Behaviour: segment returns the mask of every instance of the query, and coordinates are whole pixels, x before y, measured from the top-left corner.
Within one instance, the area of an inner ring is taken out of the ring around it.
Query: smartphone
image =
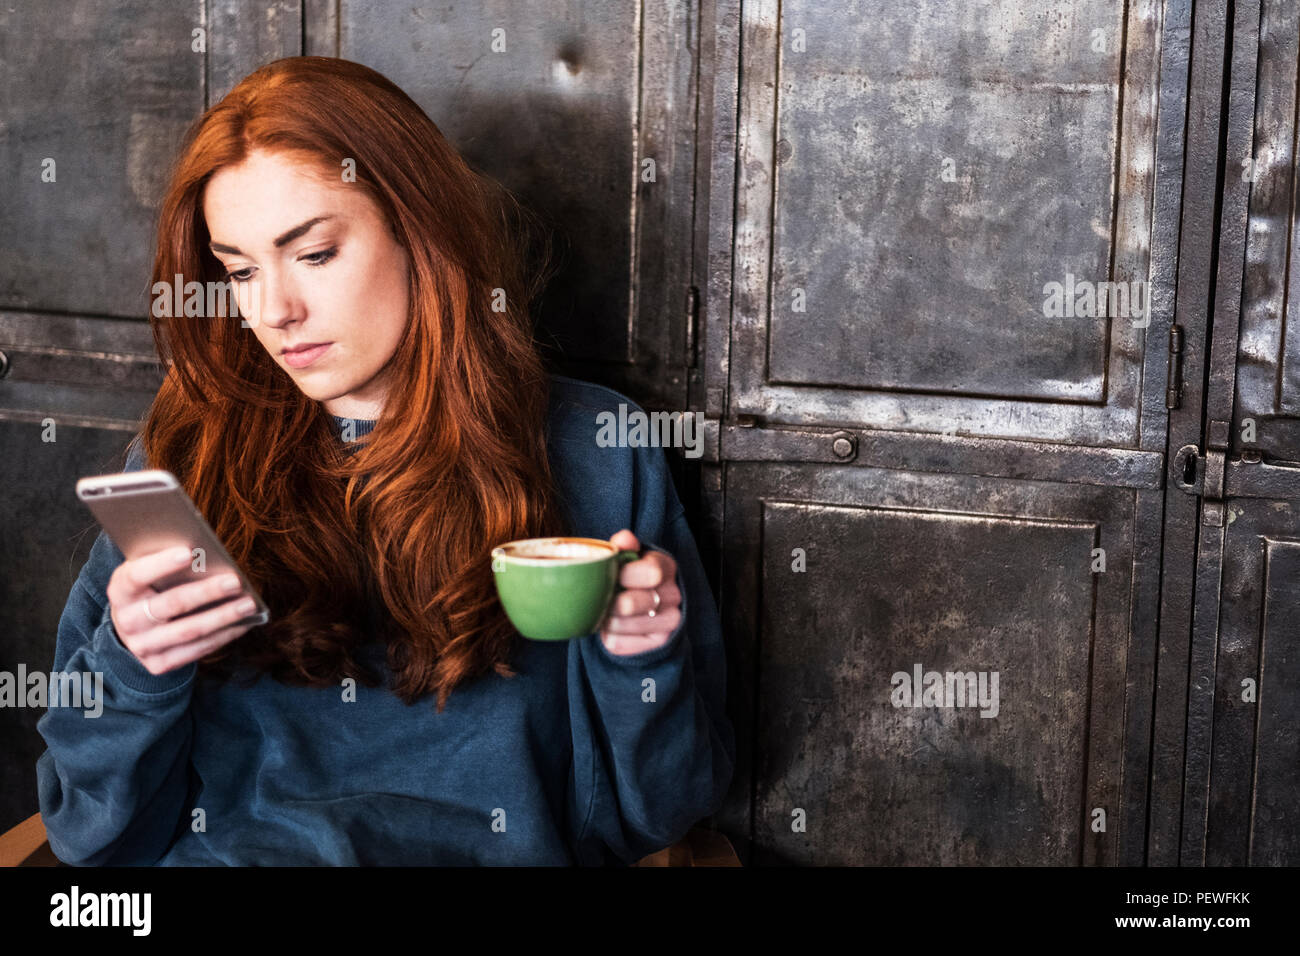
[[[164,470],[143,470],[125,473],[83,477],[76,483],[76,493],[127,559],[134,559],[179,546],[187,547],[196,558],[190,564],[150,585],[157,593],[177,585],[225,573],[233,573],[239,577],[245,594],[257,601],[257,609],[249,616],[229,626],[259,625],[269,622],[271,612],[237,564],[232,560],[204,518],[173,474]],[[225,603],[229,597],[202,606],[175,620],[180,620]],[[203,571],[193,568],[201,555]]]

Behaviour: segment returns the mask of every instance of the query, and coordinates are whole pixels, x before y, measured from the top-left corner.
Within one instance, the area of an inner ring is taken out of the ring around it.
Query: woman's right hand
[[[114,571],[106,588],[112,622],[121,642],[151,674],[160,675],[195,661],[246,632],[254,625],[231,626],[256,610],[251,597],[241,591],[238,577],[228,571],[203,580],[176,585],[159,592],[152,589],[152,583],[181,569],[193,559],[188,548],[161,551],[121,563]],[[216,600],[225,600],[221,605],[182,620],[174,619]],[[225,590],[226,582],[234,582],[235,590]]]

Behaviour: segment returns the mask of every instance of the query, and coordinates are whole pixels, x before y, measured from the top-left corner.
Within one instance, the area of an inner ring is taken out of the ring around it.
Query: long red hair
[[[326,57],[293,57],[275,61],[250,74],[188,130],[161,206],[152,282],[222,281],[224,270],[209,250],[201,199],[210,176],[257,150],[287,154],[338,178],[345,159],[355,160],[356,186],[367,191],[410,256],[410,320],[392,361],[394,384],[370,439],[349,456],[321,403],[306,397],[237,318],[150,316],[155,343],[167,373],[140,432],[148,467],[172,471],[271,608],[273,618],[200,661],[203,675],[227,679],[239,670],[302,686],[337,686],[345,676],[374,687],[380,678],[357,663],[352,652],[367,639],[384,639],[395,692],[408,704],[436,690],[439,712],[458,683],[493,670],[507,677],[515,634],[494,594],[489,547],[506,540],[565,533],[567,524],[546,455],[548,379],[533,337],[530,307],[546,278],[530,264],[532,217],[506,189],[468,165],[414,101],[381,74],[358,63]]]

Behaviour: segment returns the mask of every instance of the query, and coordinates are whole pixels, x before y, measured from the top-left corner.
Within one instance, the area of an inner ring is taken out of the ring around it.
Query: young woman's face
[[[391,381],[387,366],[405,329],[408,316],[408,256],[388,228],[374,202],[354,183],[324,183],[296,159],[255,151],[241,164],[220,170],[211,177],[203,197],[203,214],[212,240],[211,248],[230,279],[241,314],[261,344],[307,396],[321,402],[329,413],[349,418],[378,419]],[[284,350],[310,344],[325,346],[296,354]]]

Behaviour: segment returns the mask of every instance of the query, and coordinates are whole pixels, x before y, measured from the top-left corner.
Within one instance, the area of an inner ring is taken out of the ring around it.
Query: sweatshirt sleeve
[[[725,651],[717,609],[692,535],[671,480],[662,448],[646,447],[635,451],[636,514],[631,529],[643,546],[668,553],[678,563],[677,585],[682,595],[682,619],[666,645],[639,654],[622,656],[609,653],[597,633],[575,640],[569,659],[570,714],[574,738],[573,814],[578,861],[589,866],[609,862],[609,854],[626,865],[680,840],[694,824],[715,812],[723,802],[733,775],[735,756],[734,730],[725,712]]]
[[[196,663],[159,675],[151,674],[119,640],[109,613],[106,588],[112,572],[126,559],[102,529],[72,589],[58,626],[53,674],[70,676],[51,681],[49,707],[36,726],[48,746],[37,762],[39,808],[51,848],[59,859],[74,866],[154,864],[164,853],[175,835],[188,794],[192,726],[189,706]],[[58,699],[57,686],[77,679],[83,689],[79,703],[69,692],[67,703]],[[124,471],[140,469],[139,452],[133,450]]]

